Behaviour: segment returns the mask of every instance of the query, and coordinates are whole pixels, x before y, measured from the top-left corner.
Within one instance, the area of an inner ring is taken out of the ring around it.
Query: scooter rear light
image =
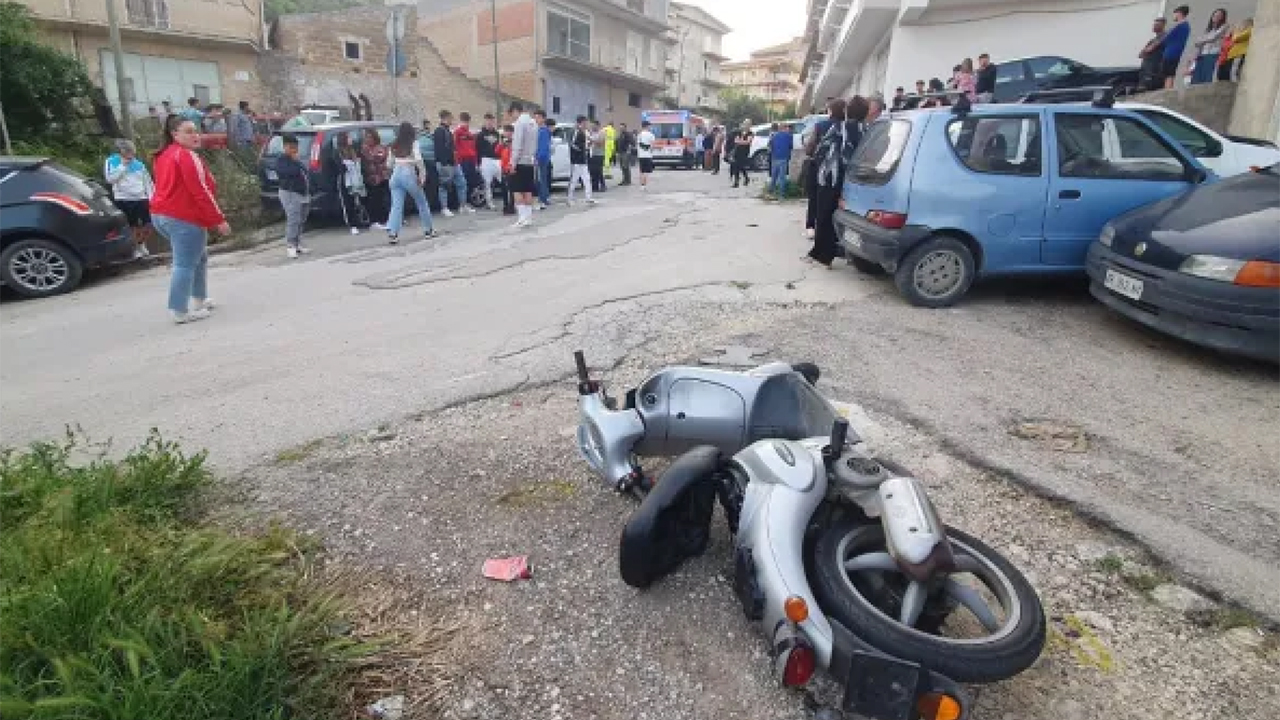
[[[916,708],[921,720],[959,720],[962,713],[962,706],[954,697],[941,693],[928,693],[918,698]]]
[[[866,214],[866,218],[872,223],[887,229],[900,229],[905,226],[907,219],[907,215],[903,213],[875,210],[871,210]]]
[[[815,651],[807,642],[797,641],[796,645],[788,651],[782,678],[783,685],[787,687],[802,687],[808,684],[815,671],[817,659]]]

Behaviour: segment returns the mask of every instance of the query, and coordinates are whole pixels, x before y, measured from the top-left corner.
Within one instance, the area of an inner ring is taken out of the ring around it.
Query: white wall
[[[927,12],[916,25],[900,25],[895,30],[890,48],[888,73],[880,90],[889,98],[895,86],[913,88],[915,80],[937,77],[945,81],[950,77],[952,67],[966,57],[975,59],[983,52],[988,52],[996,63],[1003,59],[1040,55],[1061,55],[1093,66],[1138,66],[1137,54],[1150,36],[1152,21],[1161,11],[1161,0],[1067,0],[1062,2],[1015,3],[999,6]]]

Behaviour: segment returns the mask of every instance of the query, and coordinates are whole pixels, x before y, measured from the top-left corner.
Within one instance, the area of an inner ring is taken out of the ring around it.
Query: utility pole
[[[109,30],[109,39],[113,55],[115,76],[117,87],[117,97],[121,110],[121,128],[126,139],[133,140],[133,128],[128,96],[125,81],[124,58],[115,0],[105,0]]]
[[[493,47],[494,64],[495,106],[495,118],[502,119],[502,107],[500,83],[499,50],[497,33],[496,12],[496,0],[491,0],[491,36]]]

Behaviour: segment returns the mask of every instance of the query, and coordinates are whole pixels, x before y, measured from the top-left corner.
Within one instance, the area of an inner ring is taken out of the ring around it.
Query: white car
[[[1253,168],[1270,166],[1280,161],[1280,150],[1274,145],[1265,141],[1222,135],[1182,114],[1161,106],[1131,102],[1116,102],[1117,107],[1141,114],[1177,141],[1201,163],[1220,177],[1227,177],[1248,172]]]
[[[753,169],[760,172],[768,172],[770,168],[770,155],[768,147],[768,141],[772,131],[773,122],[750,127],[753,136],[752,143],[750,147],[750,155]],[[800,147],[805,123],[804,119],[777,120],[780,126],[790,126],[795,137],[795,146]]]

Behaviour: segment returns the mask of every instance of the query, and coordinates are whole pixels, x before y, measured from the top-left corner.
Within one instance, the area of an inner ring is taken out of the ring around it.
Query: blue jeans
[[[452,181],[457,195],[457,200],[459,209],[464,205],[468,203],[468,195],[466,178],[460,165],[455,165]],[[442,180],[439,189],[439,197],[442,208],[448,208],[447,197],[448,183]]]
[[[397,164],[390,180],[390,186],[392,201],[387,226],[388,233],[392,236],[398,236],[403,224],[406,194],[411,196],[418,210],[424,233],[432,230],[432,221],[431,212],[423,189],[418,180],[415,168],[410,165]]]
[[[789,160],[783,159],[773,159],[771,162],[771,171],[770,188],[777,194],[785,194],[788,182]]]
[[[538,198],[541,204],[549,204],[550,189],[552,169],[552,163],[548,160],[538,162]]]
[[[152,215],[153,226],[169,241],[172,253],[172,271],[168,302],[169,309],[176,313],[187,313],[191,299],[203,300],[207,298],[207,233],[205,229],[191,223],[160,215]]]

